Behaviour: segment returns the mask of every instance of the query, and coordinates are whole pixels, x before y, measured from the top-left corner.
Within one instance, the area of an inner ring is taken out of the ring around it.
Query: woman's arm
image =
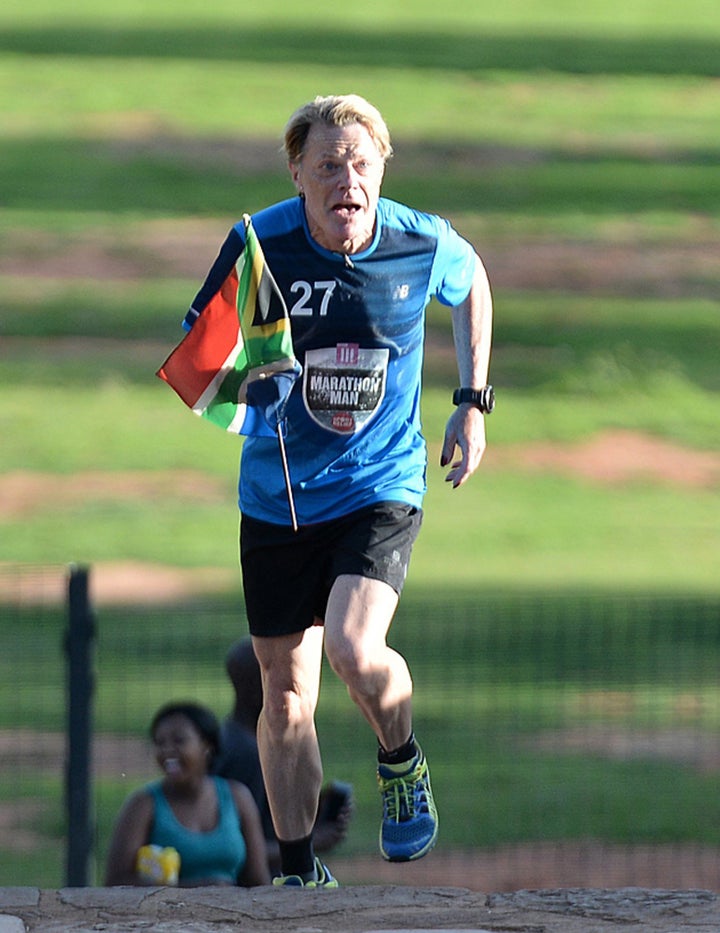
[[[109,886],[120,885],[140,885],[144,883],[139,877],[135,868],[138,850],[149,841],[154,813],[154,806],[151,796],[144,790],[133,793],[125,802],[117,818],[107,857],[106,867],[105,884]]]
[[[270,884],[271,879],[268,864],[268,858],[266,844],[258,808],[250,791],[244,784],[230,780],[229,783],[240,819],[241,830],[245,841],[247,852],[246,863],[238,879],[238,884],[249,887]]]

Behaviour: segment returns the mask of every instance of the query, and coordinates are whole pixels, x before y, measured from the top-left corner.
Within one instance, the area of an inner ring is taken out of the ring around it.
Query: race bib
[[[385,395],[389,349],[361,349],[358,344],[343,343],[333,347],[306,351],[303,384],[303,396],[306,409],[315,422],[324,428],[339,434],[350,434],[359,432],[376,413]]]

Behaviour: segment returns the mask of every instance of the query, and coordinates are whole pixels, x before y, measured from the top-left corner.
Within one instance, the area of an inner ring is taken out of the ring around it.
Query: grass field
[[[690,453],[720,454],[717,296],[720,288],[720,102],[717,95],[720,9],[715,2],[511,2],[487,9],[476,3],[367,2],[338,16],[330,5],[270,1],[255,11],[226,2],[78,2],[62,9],[46,0],[6,1],[0,11],[0,360],[0,561],[36,564],[138,560],[187,568],[236,566],[234,491],[240,442],[191,417],[152,373],[180,336],[179,321],[232,221],[290,192],[279,149],[284,121],[295,106],[317,93],[354,90],[374,100],[389,121],[396,149],[384,190],[387,195],[448,216],[485,257],[493,283],[497,314],[492,371],[499,406],[489,421],[488,463],[464,490],[450,492],[437,461],[455,375],[446,313],[431,308],[424,413],[430,456],[426,519],[395,633],[419,681],[418,713],[429,752],[453,751],[433,772],[445,798],[443,839],[448,846],[492,845],[523,839],[595,836],[624,841],[718,840],[712,779],[684,763],[540,752],[531,736],[609,719],[624,732],[682,728],[716,734],[720,500],[716,481],[693,484],[654,473],[610,483],[553,468],[530,470],[523,454],[530,442],[572,447],[607,432],[638,432]],[[138,736],[154,707],[170,691],[192,691],[222,712],[229,700],[219,667],[225,645],[241,631],[238,585],[200,605],[99,611],[98,729]],[[62,727],[61,618],[0,606],[2,726],[53,731]],[[351,846],[364,851],[374,836],[374,788],[366,776],[367,749],[347,747],[358,721],[329,677],[320,717],[329,769],[342,762],[358,793],[359,812]],[[62,814],[53,807],[27,820],[46,843],[30,853],[0,852],[1,883],[58,883]],[[59,777],[38,771],[0,782],[0,801],[61,793]],[[100,844],[129,781],[104,778],[98,789]],[[474,750],[468,775],[481,790],[465,810],[467,735]],[[620,693],[628,700],[610,715],[600,699]]]

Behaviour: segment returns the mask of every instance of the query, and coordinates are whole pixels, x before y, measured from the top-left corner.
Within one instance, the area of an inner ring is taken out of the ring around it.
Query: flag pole
[[[298,525],[292,488],[291,484],[284,440],[282,434],[282,426],[280,421],[278,421],[277,428],[277,434],[280,453],[285,483],[292,526],[294,532],[298,532]]]

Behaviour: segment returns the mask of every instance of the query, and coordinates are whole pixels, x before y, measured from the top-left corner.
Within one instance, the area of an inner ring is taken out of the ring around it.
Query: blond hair
[[[373,140],[383,161],[387,161],[392,156],[392,148],[389,131],[382,116],[376,108],[361,96],[353,94],[343,95],[319,96],[297,109],[290,118],[285,128],[284,141],[285,154],[290,162],[297,162],[302,158],[309,131],[313,125],[320,123],[330,126],[345,126],[357,123],[365,128]]]

